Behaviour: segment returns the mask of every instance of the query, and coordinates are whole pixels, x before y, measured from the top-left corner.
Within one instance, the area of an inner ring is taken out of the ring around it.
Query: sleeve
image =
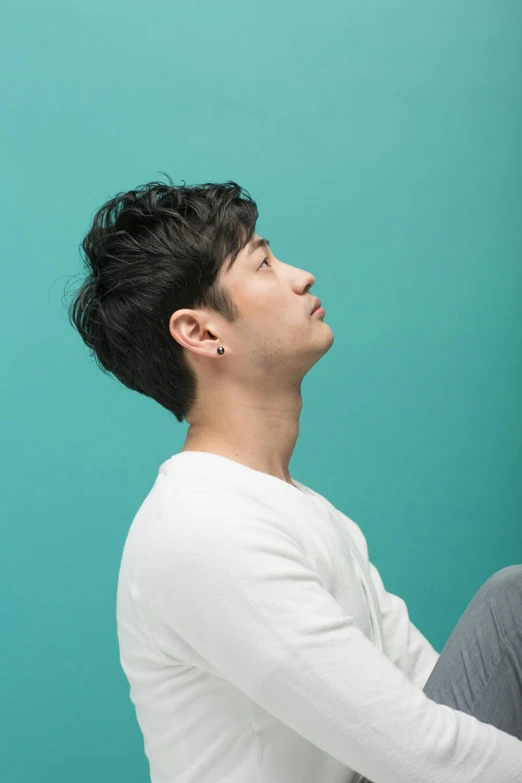
[[[512,783],[522,775],[522,741],[469,715],[429,700],[357,627],[353,616],[341,607],[323,585],[309,558],[280,516],[257,504],[227,514],[225,500],[212,493],[209,507],[202,494],[200,512],[176,509],[175,519],[169,521],[154,552],[155,562],[146,572],[153,581],[148,592],[147,611],[154,611],[163,625],[184,639],[219,675],[243,691],[252,700],[317,747],[375,783],[441,783],[450,780],[462,783]]]
[[[375,565],[369,559],[367,541],[360,527],[342,512],[338,511],[344,519],[349,528],[350,533],[356,542],[370,573],[372,581],[378,596],[383,625],[387,657],[403,672],[405,676],[419,688],[423,689],[440,656],[429,641],[413,623],[410,619],[406,603],[402,598],[386,590],[379,572]]]

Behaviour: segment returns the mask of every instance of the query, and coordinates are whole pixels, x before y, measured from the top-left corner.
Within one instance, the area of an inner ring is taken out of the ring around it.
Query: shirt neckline
[[[279,488],[284,490],[285,486],[295,497],[295,493],[302,497],[315,499],[315,493],[305,485],[298,481],[292,478],[292,484],[280,478],[258,470],[225,456],[213,452],[192,450],[188,450],[172,455],[166,462],[161,465],[160,470],[168,463],[170,464],[194,459],[194,455],[197,455],[198,459],[214,463],[215,467],[226,468],[228,473],[233,472],[237,473],[238,479],[250,477],[260,481],[264,481],[270,488]]]

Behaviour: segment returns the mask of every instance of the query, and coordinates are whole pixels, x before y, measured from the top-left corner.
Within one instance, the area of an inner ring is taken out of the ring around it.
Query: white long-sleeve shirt
[[[467,714],[432,701],[421,691],[440,655],[410,620],[404,600],[386,591],[377,568],[369,561],[367,543],[359,526],[318,493],[298,481],[290,483],[217,454],[191,451],[177,453],[160,466],[156,480],[131,524],[122,554],[117,593],[117,626],[121,665],[128,679],[153,783],[355,783],[362,774],[375,783],[520,783],[522,779],[522,741]]]

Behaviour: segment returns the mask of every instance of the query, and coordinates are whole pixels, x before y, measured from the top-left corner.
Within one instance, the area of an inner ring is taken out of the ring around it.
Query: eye
[[[264,263],[269,261],[267,256],[263,261],[259,268],[261,268]],[[270,267],[270,264],[267,265]]]

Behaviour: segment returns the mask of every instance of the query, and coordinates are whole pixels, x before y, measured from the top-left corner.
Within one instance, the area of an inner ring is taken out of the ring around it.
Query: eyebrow
[[[262,246],[269,246],[270,242],[267,238],[260,237],[250,243],[249,251],[247,255],[248,259],[255,251],[257,249]]]
[[[251,257],[255,250],[262,246],[269,246],[270,243],[269,239],[259,237],[247,245],[248,249],[247,260],[250,261]],[[237,259],[237,255],[236,258],[232,260],[229,260],[225,270],[225,274],[229,272]]]

